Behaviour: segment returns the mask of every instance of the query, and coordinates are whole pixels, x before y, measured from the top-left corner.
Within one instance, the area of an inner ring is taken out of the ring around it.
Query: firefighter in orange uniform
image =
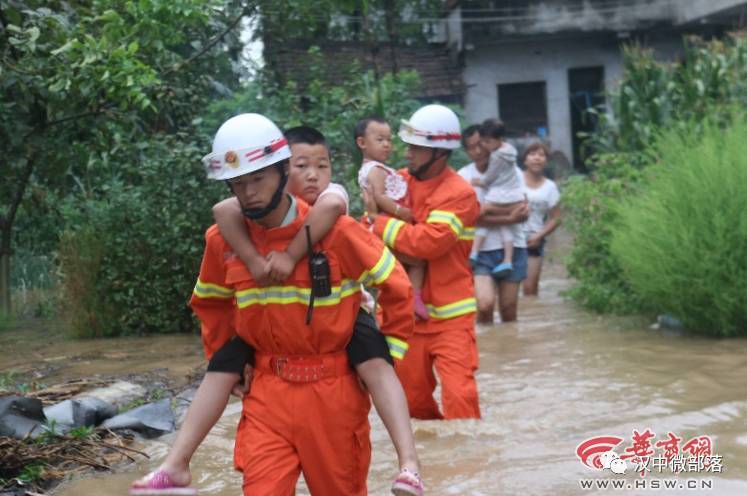
[[[406,262],[408,257],[424,260],[428,263],[422,295],[430,318],[417,321],[407,356],[397,366],[397,371],[406,393],[412,418],[425,419],[480,418],[477,388],[474,373],[478,366],[478,354],[475,337],[474,316],[476,309],[472,275],[468,259],[479,212],[479,206],[473,188],[446,164],[451,150],[460,147],[460,128],[457,116],[449,108],[439,105],[428,105],[417,110],[409,121],[403,121],[398,135],[407,145],[408,171],[402,172],[408,183],[415,223],[410,225],[398,219],[380,215],[367,217],[373,231]],[[441,382],[443,414],[432,396],[436,385],[434,368]]]
[[[371,405],[348,361],[345,348],[350,340],[361,298],[361,283],[379,287],[379,301],[384,311],[383,328],[391,345],[403,352],[412,333],[412,291],[405,272],[382,242],[349,217],[342,216],[315,249],[327,257],[314,257],[314,266],[302,259],[284,285],[260,287],[214,226],[207,230],[205,252],[191,304],[202,323],[202,336],[208,358],[236,335],[256,350],[254,376],[250,392],[243,398],[243,411],[236,438],[234,458],[236,467],[243,472],[243,488],[246,495],[293,495],[301,470],[312,495],[367,495],[366,480],[370,457],[368,413]],[[215,136],[212,153],[203,159],[211,179],[226,180],[241,203],[250,237],[261,255],[284,250],[304,223],[309,206],[284,192],[290,152],[280,131],[269,119],[257,114],[242,114],[226,121]]]

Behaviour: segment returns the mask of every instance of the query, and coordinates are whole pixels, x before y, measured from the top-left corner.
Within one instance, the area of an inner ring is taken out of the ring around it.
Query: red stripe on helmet
[[[460,133],[433,134],[428,133],[417,129],[413,129],[413,134],[423,137],[429,140],[437,141],[444,140],[460,140],[462,136]]]
[[[269,155],[277,151],[288,144],[286,138],[281,138],[273,141],[269,145],[265,147],[252,150],[246,153],[245,156],[251,162],[259,159]]]

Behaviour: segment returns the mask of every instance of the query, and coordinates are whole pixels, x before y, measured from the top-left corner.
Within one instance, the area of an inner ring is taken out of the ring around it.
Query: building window
[[[498,85],[498,113],[506,128],[507,136],[512,137],[537,136],[544,137],[548,134],[547,111],[546,83],[542,81]]]

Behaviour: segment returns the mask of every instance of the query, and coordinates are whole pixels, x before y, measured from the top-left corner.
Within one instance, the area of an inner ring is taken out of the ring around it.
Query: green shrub
[[[641,175],[641,162],[646,159],[643,154],[609,154],[595,155],[593,172],[587,176],[571,176],[563,187],[563,208],[566,224],[575,235],[574,244],[566,263],[569,273],[577,282],[567,293],[587,308],[602,312],[627,313],[636,311],[639,307],[639,298],[632,291],[621,271],[617,260],[610,256],[611,229],[618,221],[618,214],[614,207],[614,201],[630,196],[639,186]]]
[[[67,319],[69,332],[76,337],[100,337],[106,334],[106,329],[113,316],[113,309],[107,304],[102,292],[103,288],[100,279],[103,258],[105,250],[105,242],[95,224],[75,230],[64,231],[61,236],[59,254],[60,261],[63,272],[63,284],[62,289],[65,296],[65,304],[62,309],[63,317]]]
[[[659,161],[647,170],[641,193],[622,203],[618,213],[620,221],[613,224],[611,251],[619,262],[629,283],[648,308],[673,315],[682,320],[687,327],[702,332],[722,336],[747,335],[747,216],[747,197],[744,193],[747,176],[745,161],[747,154],[747,126],[742,118],[725,129],[716,125],[704,125],[685,133],[672,131],[664,135],[655,147]]]
[[[60,257],[68,321],[73,334],[80,337],[89,337],[183,331],[194,329],[191,312],[187,306],[198,272],[204,244],[204,231],[212,222],[211,206],[227,193],[224,184],[205,180],[200,158],[206,149],[185,135],[142,144],[140,161],[129,164],[117,164],[117,172],[96,195],[86,199],[72,198],[62,207],[67,229],[62,238]]]
[[[587,138],[585,145],[591,153],[591,174],[586,178],[572,178],[563,190],[564,221],[575,235],[575,245],[567,264],[570,274],[577,280],[569,293],[583,305],[598,311],[625,313],[644,310],[648,300],[635,290],[621,271],[619,261],[610,253],[611,231],[619,221],[619,215],[612,207],[617,201],[630,197],[641,182],[641,172],[658,160],[646,152],[664,129],[699,133],[704,122],[717,122],[724,126],[732,119],[732,107],[743,107],[747,102],[747,40],[743,34],[735,34],[720,40],[705,41],[693,38],[685,40],[685,50],[683,59],[670,63],[656,60],[651,50],[638,46],[629,46],[624,50],[623,75],[617,88],[608,95],[609,113],[600,112],[598,130]]]

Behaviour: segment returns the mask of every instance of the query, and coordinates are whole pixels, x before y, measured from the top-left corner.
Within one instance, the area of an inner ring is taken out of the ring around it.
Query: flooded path
[[[658,491],[667,494],[745,495],[747,486],[747,339],[722,341],[674,335],[649,329],[647,322],[638,319],[601,317],[583,311],[559,294],[570,284],[558,259],[551,260],[545,271],[539,299],[521,299],[519,323],[479,328],[480,367],[478,378],[483,421],[413,422],[429,495],[502,495],[651,494],[655,489],[643,489],[630,465],[626,476],[584,467],[574,453],[578,444],[593,436],[614,435],[624,439],[617,452],[632,444],[632,430],[656,432],[655,442],[664,439],[669,431],[686,440],[703,435],[712,436],[715,453],[723,456],[723,474],[681,474],[677,481],[711,479],[712,489]],[[193,476],[202,495],[226,496],[240,494],[240,476],[231,470],[233,437],[241,406],[234,400],[193,460]],[[156,466],[165,455],[171,435],[140,446],[153,457],[150,462],[126,468],[127,472],[76,481],[58,489],[57,494],[68,496],[125,494],[132,479]],[[370,495],[386,495],[396,469],[394,453],[378,417],[372,412],[374,454],[369,476]],[[154,355],[150,367],[182,367],[199,359],[196,338],[178,338],[180,357]],[[624,480],[633,489],[581,489],[579,480]],[[646,475],[645,480],[672,478],[672,472]],[[300,486],[298,494],[309,494]]]

